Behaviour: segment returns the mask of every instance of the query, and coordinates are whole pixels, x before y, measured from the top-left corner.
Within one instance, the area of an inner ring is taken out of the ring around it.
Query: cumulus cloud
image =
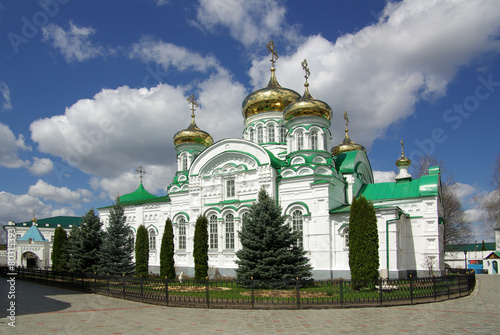
[[[377,23],[367,26],[355,33],[342,35],[334,43],[319,35],[308,37],[293,54],[280,56],[277,65],[277,78],[281,85],[303,92],[303,75],[300,66],[302,60],[307,59],[311,70],[310,91],[313,96],[329,103],[334,112],[333,125],[334,143],[339,143],[343,136],[340,119],[344,109],[350,113],[350,135],[353,140],[369,148],[375,139],[385,136],[387,128],[411,115],[417,102],[423,99],[436,99],[446,94],[447,85],[452,81],[459,68],[468,65],[478,55],[491,52],[499,53],[500,3],[484,1],[430,1],[403,1],[396,4],[389,3]],[[249,73],[255,88],[263,87],[269,79],[269,61],[267,57],[253,62]]]
[[[450,187],[455,195],[462,203],[468,198],[477,193],[477,191],[475,187],[471,185],[457,182],[457,183],[452,184]]]
[[[246,46],[249,46],[257,42],[266,42],[273,36],[279,36],[284,37],[292,44],[298,37],[294,28],[286,24],[285,18],[286,8],[280,2],[273,0],[200,0],[197,15],[197,24],[201,27],[213,31],[217,28],[221,27],[228,30],[231,36]]]
[[[12,107],[10,95],[10,90],[6,83],[2,81],[0,81],[0,94],[3,98],[3,101],[0,108],[0,111],[8,111],[12,110]]]
[[[373,171],[374,181],[376,183],[389,182],[393,182],[395,181],[396,173],[393,171]]]
[[[52,161],[51,160],[47,158],[43,158],[33,157],[33,163],[28,168],[30,172],[36,175],[44,175],[49,173],[52,172],[54,165]]]
[[[46,201],[51,200],[60,203],[72,203],[72,204],[84,202],[89,202],[89,198],[92,197],[92,193],[88,190],[80,189],[73,191],[66,187],[57,187],[49,184],[42,180],[38,180],[36,184],[30,186],[28,193],[29,196],[42,198]]]
[[[18,150],[31,150],[31,147],[27,146],[24,140],[24,136],[20,134],[17,138],[15,136],[8,126],[4,124],[0,123],[0,165],[9,168],[17,168],[29,165],[29,161],[25,161],[21,160],[18,156]]]
[[[90,41],[90,36],[96,33],[92,27],[81,27],[76,25],[71,21],[67,30],[53,23],[42,28],[43,36],[44,36],[43,40],[51,43],[54,47],[60,51],[68,63],[77,61],[80,62],[93,58],[104,55],[105,51],[102,47],[96,46]]]

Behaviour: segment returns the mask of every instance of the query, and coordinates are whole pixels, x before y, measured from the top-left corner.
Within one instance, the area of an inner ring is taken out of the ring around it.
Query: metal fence
[[[277,309],[320,308],[337,308],[404,305],[440,301],[469,295],[475,288],[475,271],[451,273],[442,277],[398,279],[380,280],[376,283],[353,283],[347,280],[339,279],[320,281],[304,281],[299,279],[283,283],[282,289],[260,289],[251,281],[248,287],[243,287],[230,280],[195,280],[191,279],[180,281],[150,277],[142,277],[86,274],[82,274],[35,269],[18,268],[15,273],[16,279],[27,280],[42,284],[148,303],[171,306],[214,308]],[[3,268],[1,274],[6,275],[13,272]]]

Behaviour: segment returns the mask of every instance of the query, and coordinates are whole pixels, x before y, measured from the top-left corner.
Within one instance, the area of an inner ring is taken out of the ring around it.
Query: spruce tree
[[[362,196],[357,199],[354,198],[351,206],[349,224],[349,264],[353,288],[358,289],[362,287],[369,287],[376,284],[379,276],[379,246],[377,220],[374,207]]]
[[[148,276],[149,264],[149,247],[148,234],[147,230],[144,225],[140,225],[137,231],[136,241],[135,246],[135,271],[137,276],[141,276],[145,277]]]
[[[58,227],[55,231],[51,257],[52,265],[52,271],[68,271],[68,263],[69,259],[68,246],[69,246],[67,233],[62,227]]]
[[[122,274],[129,275],[134,273],[134,266],[133,259],[134,245],[133,232],[125,223],[124,211],[117,197],[116,203],[114,203],[109,216],[109,224],[106,229],[101,250],[101,263],[100,272],[105,274],[120,275]]]
[[[297,277],[302,280],[311,278],[311,267],[305,251],[302,246],[297,245],[298,234],[293,232],[285,217],[281,213],[281,209],[263,188],[258,194],[258,201],[252,205],[249,216],[244,218],[242,228],[238,234],[243,248],[236,253],[238,267],[236,271],[238,284],[249,287],[253,276],[255,287],[266,287],[275,288],[284,287],[289,282]]]
[[[193,252],[195,272],[195,279],[200,280],[205,279],[208,275],[208,219],[204,216],[199,216],[196,222],[194,236],[194,241]]]
[[[69,260],[68,265],[69,271],[81,273],[83,268],[83,258],[84,252],[82,244],[81,231],[80,227],[73,226],[68,238],[69,246],[68,248],[69,252]]]
[[[176,275],[175,271],[174,254],[174,239],[172,223],[170,219],[167,219],[165,225],[165,229],[162,237],[160,253],[160,277],[170,279],[175,279]]]

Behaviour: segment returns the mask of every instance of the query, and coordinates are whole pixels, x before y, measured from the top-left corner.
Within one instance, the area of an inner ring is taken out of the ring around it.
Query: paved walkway
[[[0,278],[0,334],[88,334],[92,335],[107,334],[221,334],[273,334],[277,333],[294,334],[398,334],[406,333],[419,334],[500,334],[500,276],[486,275],[477,275],[478,284],[476,289],[470,296],[438,303],[381,308],[311,310],[225,310],[164,307],[123,300],[92,294],[84,294],[67,290],[20,281],[16,281],[16,328],[7,325],[6,310],[9,305],[7,284],[5,278]]]

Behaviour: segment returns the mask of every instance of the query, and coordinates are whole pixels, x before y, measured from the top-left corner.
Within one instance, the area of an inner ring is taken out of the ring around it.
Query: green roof
[[[427,175],[423,176],[419,179],[411,180],[402,180],[394,182],[377,183],[371,184],[366,184],[362,186],[358,195],[363,195],[367,200],[371,201],[388,200],[406,198],[415,198],[425,196],[437,195],[438,193],[439,174],[432,175]]]
[[[141,182],[137,190],[131,193],[126,194],[121,196],[119,200],[122,205],[127,205],[128,203],[142,201],[147,200],[151,200],[156,198],[158,197],[152,194],[151,194],[144,189],[142,182]]]
[[[47,240],[45,239],[36,225],[32,225],[28,231],[19,239],[17,240],[24,241],[32,240],[35,242],[47,242]]]
[[[460,252],[467,251],[481,251],[482,249],[482,242],[476,242],[478,243],[464,244],[457,244],[449,245],[445,246],[445,252],[457,252],[462,251]],[[485,244],[485,250],[487,251],[496,250],[496,243],[494,242],[488,242],[483,244]]]
[[[68,230],[72,225],[79,226],[82,221],[82,217],[76,216],[55,216],[57,217],[46,218],[37,220],[37,226],[41,228],[56,228],[60,226]],[[33,221],[27,221],[25,222],[15,223],[15,226],[19,227],[26,226],[31,226]]]

